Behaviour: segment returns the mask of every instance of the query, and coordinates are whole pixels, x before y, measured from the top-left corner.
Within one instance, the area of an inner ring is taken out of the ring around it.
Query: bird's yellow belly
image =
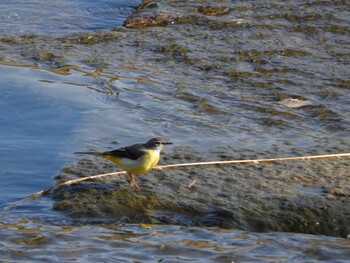
[[[135,160],[108,155],[104,156],[107,159],[113,162],[126,171],[130,174],[136,175],[139,174],[145,173],[147,172],[156,166],[159,160],[159,152],[149,151],[146,154],[139,158]]]

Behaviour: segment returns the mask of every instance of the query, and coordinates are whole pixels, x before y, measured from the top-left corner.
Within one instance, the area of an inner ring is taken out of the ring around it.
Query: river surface
[[[21,35],[28,34],[65,34],[80,31],[85,31],[101,29],[110,29],[123,22],[127,16],[132,13],[136,4],[140,3],[140,1],[134,0],[127,1],[119,0],[120,1],[106,0],[97,1],[89,0],[76,0],[72,1],[60,0],[57,1],[53,0],[44,1],[38,0],[31,1],[17,0],[13,1],[9,0],[5,0],[1,2],[0,25],[0,34],[7,34]]]
[[[55,184],[57,175],[64,179],[83,171],[92,174],[116,170],[113,166],[94,159],[82,159],[73,152],[94,149],[111,149],[161,136],[171,139],[174,145],[165,149],[162,164],[206,160],[258,158],[349,152],[350,142],[349,48],[350,6],[346,1],[175,1],[155,1],[147,6],[140,17],[165,17],[167,22],[155,27],[126,28],[121,26],[140,1],[91,1],[85,0],[65,1],[4,1],[0,5],[0,262],[322,262],[349,262],[350,256],[348,210],[341,211],[349,200],[349,160],[327,160],[317,163],[270,164],[266,166],[216,167],[154,172],[136,179],[150,191],[143,195],[129,190],[125,195],[137,209],[148,201],[146,214],[122,212],[129,206],[111,203],[115,208],[99,206],[91,196],[110,204],[100,196],[121,198],[102,181],[93,189],[72,197],[70,192],[18,203],[22,198]],[[330,211],[333,204],[338,213],[322,210],[321,214],[331,214],[325,221],[336,222],[322,229],[323,221],[310,219],[303,228],[274,223],[262,225],[245,216],[244,210],[254,209],[261,218],[260,209],[274,209],[274,199],[282,198],[297,205],[319,200]],[[199,181],[191,191],[181,186],[195,180]],[[116,185],[128,187],[123,178]]]

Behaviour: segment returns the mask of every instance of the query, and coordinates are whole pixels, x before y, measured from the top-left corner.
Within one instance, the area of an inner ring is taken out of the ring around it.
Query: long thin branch
[[[331,154],[321,155],[305,156],[283,157],[277,158],[255,159],[239,160],[217,161],[203,162],[199,162],[176,164],[165,165],[154,167],[160,170],[170,168],[180,167],[195,166],[209,165],[228,164],[234,164],[253,163],[258,164],[256,163],[261,163],[281,161],[302,160],[311,160],[328,158],[341,157],[350,157],[350,153],[342,153],[338,154]],[[88,180],[100,178],[108,176],[112,176],[121,175],[127,173],[124,171],[119,171],[121,172],[116,172],[101,174],[79,178],[60,183],[54,186],[38,192],[28,196],[21,200],[33,200],[43,196],[55,189],[62,188],[60,187],[66,186]]]
[[[45,195],[55,189],[58,189],[64,186],[66,186],[77,183],[87,180],[96,179],[108,176],[112,176],[124,174],[127,172],[125,171],[118,171],[120,172],[116,172],[101,174],[90,176],[79,178],[73,179],[62,183],[56,184],[57,185],[45,189],[28,196],[22,200],[33,200]]]
[[[339,154],[330,154],[324,155],[302,156],[286,157],[274,158],[258,159],[236,160],[221,161],[199,162],[192,163],[174,164],[161,166],[157,166],[156,169],[162,169],[178,167],[193,166],[208,165],[229,164],[242,163],[240,164],[247,163],[257,163],[274,162],[278,161],[299,160],[309,160],[320,159],[336,157],[350,157],[350,153],[343,153]]]

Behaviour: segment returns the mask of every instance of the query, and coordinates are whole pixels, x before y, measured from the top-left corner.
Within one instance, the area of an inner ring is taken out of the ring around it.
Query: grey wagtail
[[[134,175],[142,174],[147,172],[156,166],[160,158],[160,152],[166,144],[173,144],[162,138],[156,137],[142,144],[136,144],[129,146],[120,148],[115,150],[103,152],[77,152],[74,154],[89,154],[99,156],[109,160],[116,164],[120,167],[127,172],[131,186],[135,187],[139,190],[141,189],[138,185],[134,177]]]

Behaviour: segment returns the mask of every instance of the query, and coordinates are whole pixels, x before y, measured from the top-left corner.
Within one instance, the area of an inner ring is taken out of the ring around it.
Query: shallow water
[[[19,0],[5,0],[0,2],[0,34],[18,35],[31,34],[65,34],[75,32],[103,29],[110,29],[117,25],[121,25],[124,19],[133,12],[135,5],[140,4],[139,0],[120,1],[106,0],[99,1],[87,0],[76,0],[72,1],[62,0],[50,0],[46,1],[38,0],[31,1]]]
[[[339,240],[327,237],[318,237],[303,235],[298,236],[287,234],[282,235],[273,233],[264,235],[237,231],[229,231],[217,229],[189,228],[174,226],[152,226],[148,229],[141,228],[137,225],[117,226],[111,225],[59,226],[33,221],[22,220],[22,221],[2,224],[1,227],[8,229],[0,232],[1,244],[6,249],[0,248],[2,260],[14,262],[39,262],[43,261],[58,262],[69,262],[78,260],[80,262],[129,262],[133,261],[144,262],[264,262],[305,261],[309,262],[326,261],[346,262],[349,256],[349,245],[347,240]]]
[[[82,193],[70,210],[55,211],[62,203],[46,198],[11,206],[12,202],[55,184],[54,178],[62,170],[82,170],[94,174],[98,171],[79,164],[72,152],[90,149],[110,149],[146,140],[151,137],[161,135],[172,139],[174,146],[165,148],[162,163],[206,160],[268,157],[346,152],[349,148],[350,114],[348,37],[346,33],[349,23],[347,13],[349,5],[344,1],[324,2],[278,1],[272,4],[268,1],[207,1],[162,1],[158,8],[188,17],[185,23],[171,21],[169,26],[137,29],[116,28],[132,10],[130,3],[110,1],[34,1],[19,5],[19,1],[2,1],[0,5],[0,101],[0,167],[0,260],[5,262],[52,261],[109,262],[122,261],[163,262],[300,261],[316,262],[321,260],[344,262],[349,261],[349,240],[319,235],[294,234],[281,232],[257,233],[231,229],[196,227],[190,225],[219,225],[232,228],[229,215],[241,221],[240,207],[274,209],[274,199],[298,204],[319,198],[321,207],[324,201],[328,210],[320,210],[327,220],[337,222],[331,227],[342,229],[341,235],[336,229],[330,234],[345,237],[349,228],[339,215],[347,216],[346,206],[350,195],[347,185],[348,165],[347,160],[328,160],[317,163],[299,163],[260,166],[216,167],[155,172],[137,178],[148,188],[152,199],[175,205],[177,200],[187,209],[210,210],[211,214],[197,215],[197,224],[191,215],[173,214],[171,208],[167,211],[153,211],[163,225],[127,224],[127,214],[101,216],[92,201],[90,208],[78,206],[90,201]],[[230,12],[220,16],[203,15],[206,5],[228,5]],[[97,198],[108,194],[108,180],[97,183]],[[315,233],[329,226],[305,226],[305,233]],[[182,189],[181,185],[191,182],[195,177],[198,181],[192,191]],[[105,164],[93,159],[85,163],[105,169]],[[165,224],[178,221],[187,227]],[[305,223],[320,224],[317,217]],[[259,225],[240,229],[265,229]],[[40,2],[40,16],[35,12]],[[332,207],[337,210],[339,214],[329,212]],[[107,209],[112,215],[118,210]],[[68,193],[65,201],[71,201]]]

